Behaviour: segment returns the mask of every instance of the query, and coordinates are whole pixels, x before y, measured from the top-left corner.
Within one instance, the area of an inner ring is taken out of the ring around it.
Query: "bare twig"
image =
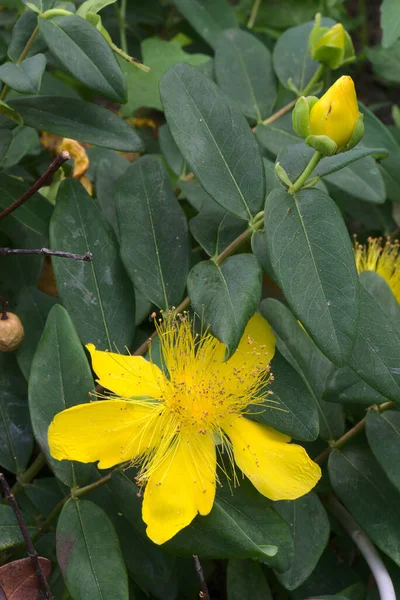
[[[7,481],[3,473],[0,473],[0,482],[6,497],[14,513],[16,518],[26,545],[28,555],[31,561],[34,570],[37,576],[40,586],[44,593],[47,600],[54,600],[53,596],[46,578],[40,564],[38,555],[33,544],[26,524],[18,505]]]
[[[328,503],[328,507],[331,512],[338,520],[357,546],[369,566],[374,577],[379,591],[381,600],[396,600],[395,590],[389,574],[376,548],[363,530],[358,525],[354,518],[340,502],[335,497],[331,497]]]
[[[85,261],[91,261],[93,257],[92,253],[88,252],[83,255],[74,253],[61,251],[53,250],[47,248],[33,249],[26,249],[4,248],[0,248],[0,256],[19,255],[48,255],[76,260]]]
[[[49,184],[53,175],[61,166],[65,162],[70,159],[70,154],[66,150],[62,150],[60,153],[43,174],[25,193],[8,207],[1,212],[0,213],[0,220],[6,217],[22,205],[38,191],[42,187]]]
[[[211,600],[210,597],[207,585],[205,579],[204,574],[198,555],[193,555],[195,566],[196,571],[198,575],[200,581],[201,589],[199,596],[202,600]]]

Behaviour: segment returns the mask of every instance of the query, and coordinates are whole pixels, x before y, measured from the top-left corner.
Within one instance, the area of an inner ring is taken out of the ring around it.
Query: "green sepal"
[[[297,101],[294,108],[292,112],[292,122],[294,131],[299,135],[305,139],[309,134],[309,117],[311,109],[318,100],[318,98],[314,96],[306,96],[308,97],[301,96]]]
[[[315,23],[313,28],[310,33],[308,40],[308,46],[311,54],[312,48],[318,41],[329,29],[328,27],[320,27],[321,17],[321,13],[317,13],[315,17]]]
[[[297,96],[301,96],[301,92],[300,91],[295,85],[293,82],[292,78],[289,78],[287,81],[287,88],[294,92]]]
[[[325,135],[310,135],[306,138],[305,143],[319,152],[324,156],[330,156],[334,155],[337,151],[337,145],[332,139]]]
[[[335,46],[324,45],[316,50],[313,54],[313,59],[327,66],[333,70],[337,69],[343,65],[345,50],[344,52],[344,48],[339,48]]]
[[[314,176],[306,181],[306,182],[302,187],[301,189],[304,189],[314,187],[318,182],[320,178],[319,176]]]
[[[351,137],[348,143],[342,151],[346,151],[350,150],[355,147],[364,136],[364,124],[363,119],[364,115],[360,112],[357,120]]]
[[[276,162],[275,167],[275,173],[279,180],[289,187],[293,185],[289,178],[286,171],[284,169],[279,162]]]

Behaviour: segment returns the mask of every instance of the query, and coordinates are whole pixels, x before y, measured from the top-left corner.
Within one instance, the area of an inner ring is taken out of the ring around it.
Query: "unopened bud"
[[[321,15],[317,13],[314,27],[309,36],[309,45],[310,53],[313,59],[332,69],[337,69],[355,60],[355,53],[351,38],[340,22],[329,28],[320,26]]]

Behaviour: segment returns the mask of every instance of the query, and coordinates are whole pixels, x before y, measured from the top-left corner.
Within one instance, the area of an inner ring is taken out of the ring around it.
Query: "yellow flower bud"
[[[321,15],[318,13],[315,20],[315,24],[309,36],[309,45],[310,53],[313,59],[332,69],[337,69],[355,60],[354,48],[350,36],[341,23],[336,24],[330,28],[325,27],[321,27]]]
[[[344,49],[345,43],[345,31],[343,26],[341,23],[337,23],[324,34],[315,44],[313,48],[314,53],[319,49],[325,46],[336,47],[334,48]]]
[[[360,115],[358,108],[355,87],[352,78],[348,76],[342,76],[337,80],[319,100],[315,103],[310,112],[309,125],[309,131],[310,135],[320,135],[327,136],[337,144],[338,150],[342,149],[349,143]]]

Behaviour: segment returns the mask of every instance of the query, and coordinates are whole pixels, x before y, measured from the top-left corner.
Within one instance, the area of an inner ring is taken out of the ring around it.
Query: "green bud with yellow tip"
[[[307,137],[309,134],[309,121],[310,111],[314,105],[319,99],[315,96],[309,96],[307,97],[301,96],[296,102],[295,106],[292,112],[292,120],[293,128],[296,133],[302,137]]]
[[[309,47],[310,53],[313,59],[334,70],[339,68],[355,60],[355,53],[351,38],[340,22],[329,28],[320,26],[321,16],[319,12],[315,19],[315,25],[309,36]]]

